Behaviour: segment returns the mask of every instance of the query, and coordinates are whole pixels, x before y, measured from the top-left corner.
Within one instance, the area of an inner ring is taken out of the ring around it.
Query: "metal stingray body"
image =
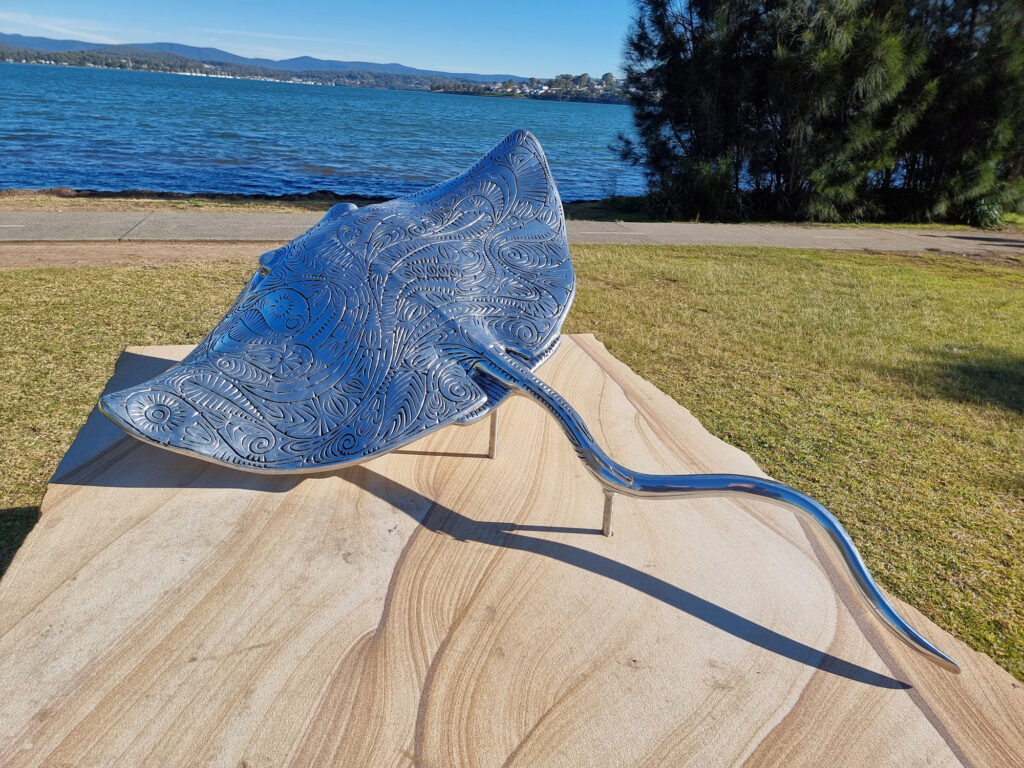
[[[349,465],[394,449],[447,424],[472,422],[489,413],[513,390],[536,399],[559,422],[576,451],[605,489],[604,533],[610,533],[613,494],[649,497],[752,495],[778,502],[803,515],[831,544],[865,603],[899,639],[946,669],[958,671],[956,663],[908,624],[878,587],[841,523],[818,502],[790,487],[767,478],[726,474],[655,475],[636,472],[614,461],[600,447],[575,409],[536,375],[535,371],[554,350],[576,288],[561,203],[539,142],[527,132],[517,130],[462,175],[412,196],[356,210],[352,205],[336,206],[313,228],[285,246],[262,256],[260,268],[216,328],[179,364],[148,382],[101,397],[100,409],[127,432],[150,443],[232,467],[259,472],[316,472]]]
[[[505,139],[472,168],[456,178],[409,197],[359,209],[340,205],[302,236],[263,257],[261,267],[224,318],[182,363],[141,386],[104,396],[101,407],[115,422],[142,439],[243,469],[285,472],[334,469],[386,452],[452,422],[468,423],[483,416],[508,394],[508,388],[475,370],[482,342],[494,342],[517,355],[532,371],[554,350],[575,286],[559,197],[540,146],[532,135],[518,131]]]

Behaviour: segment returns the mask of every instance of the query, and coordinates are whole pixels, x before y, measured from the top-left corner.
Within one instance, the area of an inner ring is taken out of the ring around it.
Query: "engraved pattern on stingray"
[[[356,210],[331,211],[317,225],[292,242],[261,257],[261,266],[222,320],[183,362],[145,384],[104,396],[102,409],[125,429],[145,440],[243,468],[286,471],[323,469],[348,464],[397,447],[446,424],[480,419],[508,393],[502,386],[474,372],[481,344],[497,343],[534,368],[554,349],[575,288],[560,200],[538,141],[524,130],[510,135],[463,175],[408,197]]]

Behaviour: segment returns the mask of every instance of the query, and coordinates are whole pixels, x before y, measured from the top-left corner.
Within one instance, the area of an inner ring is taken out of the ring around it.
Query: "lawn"
[[[822,500],[848,528],[880,583],[1024,681],[1024,316],[1024,270],[985,266],[951,257],[870,255],[730,247],[581,245],[572,247],[580,289],[565,331],[595,333],[615,355],[691,410],[710,431],[749,453],[768,473]],[[196,342],[223,313],[255,262],[227,261],[146,268],[31,269],[0,272],[1,347],[7,375],[0,384],[0,570],[36,521],[45,483],[90,410],[123,346]]]

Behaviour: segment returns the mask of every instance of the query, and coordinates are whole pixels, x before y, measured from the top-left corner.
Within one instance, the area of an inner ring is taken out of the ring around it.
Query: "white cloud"
[[[3,24],[6,32],[34,36],[52,36],[57,35],[63,38],[80,39],[87,38],[86,42],[93,42],[107,44],[119,44],[125,40],[110,36],[111,29],[107,26],[91,21],[81,19],[45,16],[24,13],[0,11],[0,24]]]
[[[353,53],[346,58],[356,58],[352,54],[367,48],[364,41],[342,40],[332,37],[322,37],[228,29],[197,28],[186,34],[156,35],[147,30],[118,28],[92,20],[39,15],[19,12],[0,11],[0,29],[6,33],[72,39],[104,44],[114,44],[150,42],[159,38],[190,45],[216,47],[243,56],[283,59],[304,55],[317,56],[323,58],[340,58],[338,45]],[[281,45],[273,45],[271,41],[279,41]]]

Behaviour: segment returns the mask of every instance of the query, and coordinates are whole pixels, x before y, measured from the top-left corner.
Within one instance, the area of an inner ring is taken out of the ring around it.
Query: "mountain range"
[[[468,82],[503,82],[509,79],[523,83],[529,79],[523,76],[500,74],[457,73],[419,69],[396,63],[327,60],[304,56],[281,60],[244,57],[215,48],[199,47],[167,42],[141,43],[114,45],[74,40],[65,40],[0,33],[0,44],[22,49],[58,53],[81,51],[93,51],[109,54],[142,50],[154,53],[166,53],[213,65],[225,65],[248,66],[284,72],[348,72],[352,71],[400,75],[412,75],[424,77],[439,77]]]

